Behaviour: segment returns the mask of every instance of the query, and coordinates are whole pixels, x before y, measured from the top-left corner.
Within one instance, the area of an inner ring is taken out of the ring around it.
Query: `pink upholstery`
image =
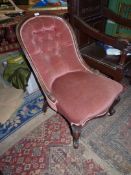
[[[109,109],[118,96],[119,96],[123,89],[122,85],[110,79],[103,76],[99,76],[90,71],[90,70],[81,57],[78,49],[75,37],[72,30],[68,24],[64,20],[59,17],[45,15],[41,15],[32,17],[21,23],[18,29],[17,35],[20,43],[26,55],[29,62],[35,73],[42,88],[45,93],[48,102],[50,106],[64,116],[68,120],[71,125],[80,126],[84,125],[86,121],[91,119],[102,115],[108,112]],[[76,131],[74,139],[78,136],[78,131]]]
[[[66,73],[66,72],[80,70],[84,70],[83,66],[81,66],[80,61],[75,57],[78,57],[76,49],[74,43],[75,42],[72,35],[71,34],[69,28],[60,18],[48,16],[41,16],[39,17],[35,17],[30,19],[25,23],[21,29],[21,34],[23,42],[30,56],[33,63],[33,64],[38,71],[43,81],[46,85],[49,90],[50,90],[52,82],[59,76],[60,76]]]
[[[120,93],[122,89],[121,85],[114,81],[110,79],[101,76],[97,76],[88,72],[79,71],[75,71],[77,72],[68,73],[60,77],[55,80],[52,86],[52,91],[55,96],[57,100],[57,108],[59,112],[65,116],[69,121],[78,125],[82,125],[87,121],[92,118],[96,117],[107,112],[114,100]]]

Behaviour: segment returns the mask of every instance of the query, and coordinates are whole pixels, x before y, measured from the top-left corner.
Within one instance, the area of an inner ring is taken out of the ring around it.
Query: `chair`
[[[108,0],[71,0],[73,1],[68,1],[68,5],[69,19],[70,23],[75,31],[77,38],[80,50],[83,57],[87,64],[99,70],[110,77],[118,81],[121,81],[126,74],[128,65],[131,64],[131,56],[128,54],[131,53],[131,48],[130,43],[127,39],[118,37],[115,37],[105,34],[105,25],[107,21],[108,20],[113,21],[131,29],[131,20],[123,18],[107,8],[108,4]],[[107,55],[105,49],[101,45],[101,44],[108,45],[112,46],[112,47],[117,49],[120,50],[121,55]]]
[[[97,75],[91,71],[87,65],[83,60],[79,52],[77,45],[76,39],[72,29],[66,21],[60,17],[40,14],[41,15],[30,17],[21,22],[17,27],[17,34],[18,40],[25,54],[27,59],[30,64],[43,91],[46,97],[49,106],[63,116],[69,123],[72,129],[74,148],[78,148],[80,135],[82,126],[88,121],[92,119],[106,114],[107,113],[111,115],[114,113],[113,106],[118,100],[118,98],[123,89],[122,85],[117,82],[106,77],[102,75]]]

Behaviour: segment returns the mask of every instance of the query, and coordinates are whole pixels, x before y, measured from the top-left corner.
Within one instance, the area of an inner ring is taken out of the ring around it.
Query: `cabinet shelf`
[[[14,51],[14,50],[18,50],[20,47],[18,42],[14,43],[11,43],[10,45],[10,43],[6,45],[2,46],[0,46],[0,54],[7,52]]]
[[[14,50],[18,50],[20,47],[18,42],[17,39],[15,31],[17,23],[18,23],[18,20],[10,19],[12,20],[3,21],[3,24],[1,21],[0,26],[0,54],[7,52],[14,51]]]

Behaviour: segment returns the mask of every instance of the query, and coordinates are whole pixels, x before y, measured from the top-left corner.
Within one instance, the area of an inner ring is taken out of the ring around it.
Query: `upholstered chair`
[[[90,120],[97,117],[102,116],[108,113],[110,115],[114,113],[113,107],[123,89],[121,84],[102,75],[96,75],[88,66],[83,60],[80,54],[77,44],[76,38],[71,27],[65,20],[61,18],[56,16],[45,15],[35,14],[37,15],[31,16],[20,23],[17,28],[17,34],[18,40],[23,50],[30,65],[33,70],[50,107],[57,112],[66,119],[71,127],[72,134],[73,138],[74,148],[78,148],[79,143],[79,139],[82,127],[85,124]]]

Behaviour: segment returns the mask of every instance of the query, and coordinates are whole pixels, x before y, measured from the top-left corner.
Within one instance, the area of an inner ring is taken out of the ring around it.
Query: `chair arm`
[[[102,41],[102,42],[110,45],[120,50],[123,50],[128,47],[129,44],[126,40],[126,43],[123,39],[121,42],[121,40],[111,36],[107,35],[103,33],[102,33],[96,29],[92,27],[81,19],[81,18],[75,15],[74,18],[74,22],[75,20],[74,24],[78,29],[86,34],[91,37],[95,39],[96,40]]]
[[[104,17],[105,17],[113,21],[122,25],[126,27],[129,27],[131,30],[131,20],[125,18],[117,14],[111,10],[105,7],[103,10]]]
[[[127,45],[126,46],[122,51],[126,54],[131,53],[131,44],[127,39],[123,39],[122,38],[118,39],[119,42],[123,42],[125,44],[126,42]]]
[[[127,55],[127,53],[131,53],[131,46],[129,42],[127,41],[129,40],[122,39],[118,39],[114,37],[112,37],[108,35],[104,34],[92,27],[82,20],[81,19],[80,17],[76,16],[74,16],[75,21],[74,24],[78,29],[96,40],[102,41],[102,42],[110,45],[117,49],[121,50],[122,53],[120,58],[119,65],[121,66],[125,63]]]
[[[129,41],[125,39],[120,39],[121,42],[127,42],[127,47],[123,50],[122,51],[121,56],[119,61],[119,65],[122,66],[123,66],[126,60],[128,52],[129,53],[131,54],[131,43],[129,43]]]

